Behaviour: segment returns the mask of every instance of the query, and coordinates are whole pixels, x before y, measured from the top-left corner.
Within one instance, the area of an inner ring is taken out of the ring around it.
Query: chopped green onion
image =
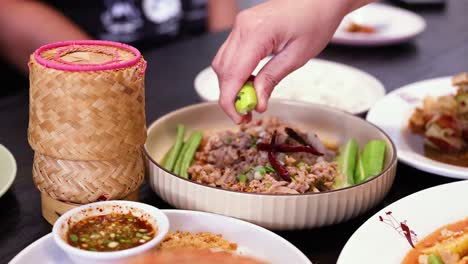
[[[265,168],[267,172],[272,173],[276,172],[275,171],[271,166],[267,165],[263,168]]]
[[[428,264],[444,264],[444,263],[441,258],[438,255],[432,254],[430,256],[429,254],[428,260]]]
[[[303,167],[307,164],[305,163],[301,161],[302,162],[297,163],[296,167],[301,168],[299,167]]]
[[[72,242],[77,242],[78,240],[78,236],[74,234],[70,234],[69,237]]]
[[[251,140],[250,148],[252,148],[256,147],[256,142],[257,144],[258,138],[256,137],[252,137]]]
[[[265,175],[267,171],[266,170],[264,167],[260,167],[255,170],[261,174],[261,175]]]
[[[240,174],[238,178],[239,178],[239,182],[242,183],[246,183],[247,179],[247,176],[244,174]]]

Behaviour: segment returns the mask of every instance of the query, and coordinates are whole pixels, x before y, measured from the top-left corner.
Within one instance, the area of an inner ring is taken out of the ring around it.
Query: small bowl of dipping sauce
[[[109,263],[127,263],[134,257],[148,251],[158,245],[166,235],[169,229],[169,221],[166,215],[160,210],[152,206],[142,203],[126,201],[108,201],[88,204],[71,210],[64,214],[55,222],[52,233],[56,243],[68,256],[72,262],[77,264],[86,263],[106,264]]]

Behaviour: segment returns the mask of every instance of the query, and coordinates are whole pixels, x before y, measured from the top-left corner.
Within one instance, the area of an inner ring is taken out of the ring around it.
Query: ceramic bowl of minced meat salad
[[[266,112],[261,115],[254,114],[253,121],[247,124],[235,125],[215,103],[202,103],[188,106],[170,113],[158,119],[149,127],[145,151],[148,163],[149,181],[152,188],[161,198],[177,208],[211,212],[239,218],[271,229],[282,230],[318,227],[343,222],[366,212],[382,200],[393,184],[396,168],[396,150],[391,140],[382,130],[362,119],[342,111],[319,105],[285,100],[272,100]]]

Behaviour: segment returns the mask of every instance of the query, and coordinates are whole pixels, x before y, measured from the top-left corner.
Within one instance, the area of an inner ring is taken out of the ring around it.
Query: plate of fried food
[[[468,181],[465,180],[433,187],[413,194],[399,200],[383,209],[370,218],[353,234],[344,247],[338,259],[338,264],[372,264],[376,263],[385,264],[399,263],[404,264],[468,264],[468,204],[459,202],[468,200]]]
[[[387,5],[374,3],[363,7],[352,12],[343,18],[330,43],[357,46],[380,46],[405,42],[415,37],[424,31],[426,25],[424,19],[420,16],[407,10]]]
[[[390,93],[375,105],[368,113],[367,120],[381,128],[388,133],[396,145],[398,157],[401,161],[421,170],[443,176],[462,179],[468,179],[468,73],[461,73],[456,75],[418,82],[405,86]]]
[[[289,261],[300,264],[312,263],[299,249],[281,237],[266,229],[244,221],[224,216],[204,212],[177,210],[160,210],[147,204],[124,201],[108,201],[94,203],[79,207],[69,211],[60,217],[54,225],[53,232],[39,239],[20,252],[10,263],[14,264],[33,263],[39,259],[44,263],[56,264],[71,263],[77,264],[86,263],[150,264],[179,263],[241,263],[250,264],[283,263]]]

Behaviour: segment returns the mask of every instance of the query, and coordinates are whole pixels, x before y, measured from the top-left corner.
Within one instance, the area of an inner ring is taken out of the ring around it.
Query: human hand
[[[271,0],[252,8],[242,11],[237,17],[231,33],[219,50],[212,63],[212,67],[218,76],[220,91],[219,103],[222,108],[236,123],[249,122],[251,118],[250,114],[243,116],[236,112],[234,102],[236,95],[261,60],[271,54],[275,55],[260,71],[257,75],[254,82],[258,100],[256,112],[264,112],[267,108],[267,102],[275,86],[286,76],[303,65],[311,58],[317,55],[328,43],[342,19],[347,13],[360,6],[371,1],[367,0],[296,0],[292,1],[278,0]]]

